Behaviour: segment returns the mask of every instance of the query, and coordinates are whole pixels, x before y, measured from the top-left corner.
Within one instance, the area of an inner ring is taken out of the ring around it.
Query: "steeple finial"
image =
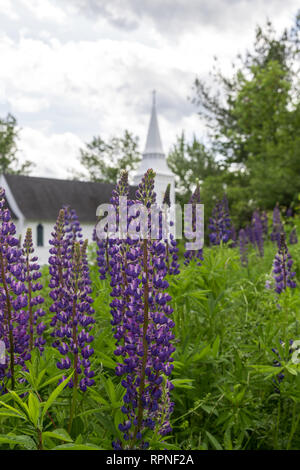
[[[153,97],[153,101],[152,104],[153,102],[153,107],[156,106],[156,91],[155,88],[152,92]]]

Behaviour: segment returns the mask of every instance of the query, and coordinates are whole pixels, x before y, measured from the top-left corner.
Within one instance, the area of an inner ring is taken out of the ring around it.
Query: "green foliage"
[[[100,136],[94,137],[90,143],[87,143],[85,149],[80,149],[80,162],[87,173],[89,181],[95,181],[111,183],[115,183],[117,180],[121,170],[131,171],[136,169],[137,165],[141,158],[138,148],[138,138],[133,136],[131,133],[125,130],[124,135],[120,137],[113,137],[106,143]],[[83,175],[76,175],[79,177],[86,177]]]
[[[211,449],[215,450],[264,449],[298,449],[300,444],[300,354],[295,350],[290,354],[289,340],[300,341],[300,306],[299,287],[279,295],[265,288],[265,282],[271,270],[276,247],[267,242],[263,259],[253,250],[249,252],[249,268],[241,268],[238,250],[225,247],[204,248],[204,261],[202,267],[193,262],[182,270],[179,276],[169,278],[173,309],[175,344],[172,400],[176,403],[171,421],[173,432],[164,438],[154,433],[150,441],[150,449]],[[115,344],[111,329],[109,305],[111,300],[109,281],[99,281],[93,246],[90,252],[90,266],[96,317],[94,350],[92,366],[96,373],[96,385],[84,393],[78,390],[78,404],[70,433],[66,430],[68,425],[72,390],[65,386],[70,377],[60,384],[62,377],[56,366],[58,351],[51,347],[51,336],[42,356],[36,350],[17,381],[16,390],[3,394],[0,400],[0,449],[99,450],[112,448],[112,441],[120,437],[118,426],[123,419],[121,411],[124,389],[114,371],[116,360],[114,354]],[[294,262],[298,285],[300,276],[300,248],[294,244],[290,249]],[[276,349],[280,357],[280,366],[274,366],[279,357],[272,351]],[[278,374],[284,374],[283,381],[278,381]]]
[[[198,106],[200,118],[208,125],[210,141],[210,152],[225,166],[222,175],[208,175],[204,181],[202,194],[204,203],[208,206],[213,197],[228,188],[228,197],[231,208],[237,220],[242,223],[253,209],[260,206],[271,210],[277,201],[281,204],[288,206],[294,201],[300,189],[299,179],[300,145],[299,129],[300,121],[299,81],[296,74],[299,64],[299,37],[300,25],[298,16],[294,27],[278,35],[269,21],[263,28],[257,26],[255,39],[252,51],[238,57],[230,77],[224,76],[216,64],[212,72],[209,82],[197,78],[194,85],[194,101]],[[203,178],[197,172],[193,178]]]
[[[1,118],[0,121],[0,174],[6,173],[15,174],[28,174],[32,166],[31,162],[27,161],[20,166],[19,161],[17,154],[18,149],[17,144],[18,135],[17,124],[16,118],[9,113],[6,118]]]
[[[197,180],[197,175],[200,179],[199,183],[201,184],[209,177],[216,177],[222,173],[222,167],[215,160],[205,147],[205,146],[198,141],[194,135],[193,143],[188,143],[183,132],[182,132],[181,136],[177,137],[177,141],[173,146],[167,158],[168,164],[175,175],[176,179],[176,188],[178,192],[178,196],[182,198],[186,202],[187,197],[191,194],[193,187]]]

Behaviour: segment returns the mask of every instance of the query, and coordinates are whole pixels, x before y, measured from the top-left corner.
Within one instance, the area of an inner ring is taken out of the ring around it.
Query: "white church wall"
[[[49,241],[52,237],[51,236],[55,223],[55,221],[51,222],[47,221],[32,221],[26,220],[23,225],[23,229],[21,233],[21,243],[23,243],[26,233],[27,229],[30,228],[32,229],[33,244],[34,246],[35,252],[39,258],[39,262],[41,265],[48,264],[49,252],[50,246]],[[90,244],[92,242],[92,238],[94,226],[94,224],[81,224],[82,230],[83,239],[88,239]],[[44,239],[44,246],[37,246],[37,227],[40,223],[43,227]],[[19,236],[20,232],[16,235]]]

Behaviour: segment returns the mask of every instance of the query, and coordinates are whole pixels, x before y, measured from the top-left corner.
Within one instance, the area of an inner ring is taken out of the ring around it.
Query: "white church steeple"
[[[144,156],[150,156],[152,155],[158,157],[164,158],[164,153],[162,147],[161,139],[158,124],[156,109],[156,93],[154,89],[153,93],[153,97],[151,117],[148,132],[145,150],[144,151]]]
[[[175,203],[175,177],[167,165],[165,154],[164,155],[160,134],[156,109],[156,92],[153,90],[153,96],[151,116],[148,131],[145,149],[143,153],[143,157],[133,182],[137,185],[140,181],[146,171],[151,168],[155,171],[156,175],[155,182],[155,187],[154,189],[157,195],[157,202],[161,204],[164,193],[169,183],[171,184],[171,191],[170,195],[171,199],[171,203]]]

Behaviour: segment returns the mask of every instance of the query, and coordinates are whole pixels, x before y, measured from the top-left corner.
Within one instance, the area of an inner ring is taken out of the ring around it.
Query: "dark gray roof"
[[[4,175],[6,180],[21,211],[27,220],[56,220],[59,210],[65,205],[70,205],[76,212],[80,222],[87,222],[94,223],[96,220],[96,210],[100,203],[109,203],[114,184],[94,182],[86,182],[70,180],[64,180],[47,178],[16,175]],[[130,197],[134,197],[136,187],[130,187]]]

